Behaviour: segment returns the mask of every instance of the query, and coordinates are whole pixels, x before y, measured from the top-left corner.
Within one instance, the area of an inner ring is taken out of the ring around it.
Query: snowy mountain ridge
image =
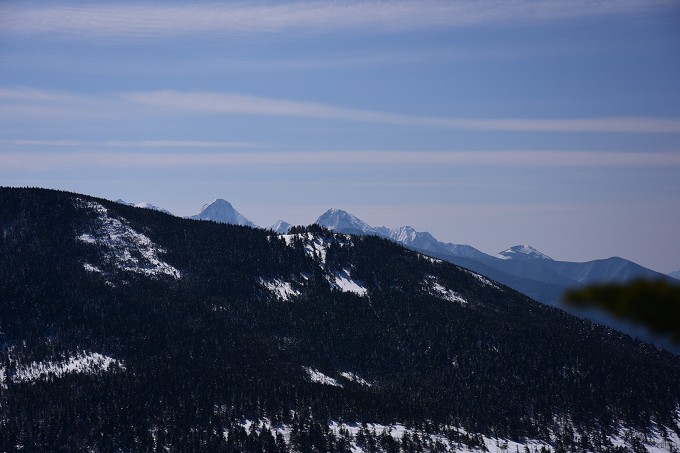
[[[170,211],[147,202],[143,202],[133,205],[138,208],[141,208],[154,210],[165,213],[166,214],[173,215]]]
[[[504,260],[508,260],[513,259],[517,260],[538,259],[542,259],[553,260],[552,258],[546,255],[533,247],[526,245],[516,245],[498,253],[494,257]]]
[[[320,216],[315,223],[334,231],[347,234],[374,235],[390,239],[405,246],[417,249],[424,252],[450,254],[457,256],[469,258],[482,258],[490,256],[468,245],[461,244],[445,243],[438,240],[428,232],[419,232],[410,226],[403,226],[393,229],[384,226],[378,227],[373,227],[355,216],[345,211],[337,209],[330,209]]]
[[[173,215],[171,212],[161,207],[155,205],[148,202],[143,202],[135,204],[135,203],[128,202],[124,200],[119,198],[115,202],[123,205],[136,207],[138,208],[149,209],[165,213],[166,214]]]

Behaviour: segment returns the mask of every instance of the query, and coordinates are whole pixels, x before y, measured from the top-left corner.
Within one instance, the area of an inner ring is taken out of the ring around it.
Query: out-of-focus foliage
[[[637,280],[627,284],[617,284],[595,285],[570,291],[565,294],[565,300],[567,304],[582,308],[601,308],[616,317],[642,325],[659,335],[670,335],[672,340],[676,343],[680,343],[680,287],[663,280],[652,281],[644,280]]]

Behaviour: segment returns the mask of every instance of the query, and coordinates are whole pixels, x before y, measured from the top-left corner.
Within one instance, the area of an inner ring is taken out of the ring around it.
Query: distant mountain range
[[[585,311],[563,305],[563,295],[566,290],[588,284],[603,283],[623,283],[637,278],[656,279],[668,279],[668,276],[646,268],[626,259],[614,257],[580,263],[554,260],[545,254],[528,245],[516,245],[493,256],[484,253],[469,245],[446,243],[439,241],[428,232],[418,232],[407,226],[394,229],[383,227],[372,227],[348,212],[332,208],[319,217],[316,223],[335,231],[346,233],[376,235],[388,238],[409,248],[464,267],[507,285],[514,289],[548,305],[558,307],[578,316],[603,324],[668,349],[680,354],[680,348],[652,335],[644,329],[615,319],[600,311]]]
[[[493,278],[510,286],[521,285],[516,278],[547,283],[553,285],[568,287],[598,282],[624,282],[634,278],[668,278],[662,274],[643,267],[631,261],[617,257],[580,263],[557,261],[528,245],[516,245],[493,256],[484,253],[469,245],[440,242],[428,232],[419,232],[408,226],[391,229],[384,227],[372,227],[348,212],[336,209],[329,209],[317,219],[316,223],[337,232],[348,234],[377,235],[391,239],[408,247],[450,261],[463,261],[467,264],[474,262],[480,263],[474,267],[483,267],[485,272],[489,272],[488,267],[495,270]],[[532,296],[551,305],[557,305],[556,300],[551,299],[549,290],[545,295],[539,292]],[[524,292],[537,292],[529,288],[514,288]]]
[[[584,284],[610,282],[625,282],[635,278],[680,278],[680,270],[665,275],[619,257],[613,257],[585,262],[569,262],[555,260],[529,245],[517,245],[500,252],[494,256],[485,253],[469,245],[442,242],[427,232],[420,232],[409,226],[403,226],[393,229],[384,226],[374,227],[346,211],[334,208],[322,214],[315,223],[342,234],[375,235],[387,238],[413,249],[462,265],[467,265],[476,270],[550,305],[559,305],[560,300],[554,287],[568,288]],[[259,227],[243,215],[224,199],[217,199],[201,207],[200,212],[188,218],[199,220],[208,220],[221,223],[254,227]],[[267,228],[279,234],[285,234],[293,225],[281,219]],[[127,203],[120,199],[116,202],[137,207],[151,209],[170,214],[167,210],[146,202],[137,204]],[[536,286],[536,282],[545,284]]]
[[[419,252],[465,267],[511,287],[545,304],[567,310],[571,313],[600,323],[680,353],[680,348],[659,340],[643,329],[617,320],[599,311],[584,311],[564,306],[562,300],[565,290],[588,284],[615,282],[622,283],[638,278],[657,279],[680,278],[680,270],[670,275],[665,275],[619,257],[613,257],[580,263],[555,260],[529,245],[517,245],[500,252],[494,256],[485,253],[469,245],[442,242],[427,232],[420,232],[409,226],[403,226],[393,229],[384,226],[374,227],[346,211],[334,208],[320,215],[315,223],[338,233],[361,235],[373,235],[386,238]],[[210,220],[220,223],[258,227],[225,200],[218,199],[203,206],[200,212],[189,218],[201,220]],[[290,223],[280,220],[266,229],[284,235],[291,227]],[[147,203],[145,207],[165,211]]]

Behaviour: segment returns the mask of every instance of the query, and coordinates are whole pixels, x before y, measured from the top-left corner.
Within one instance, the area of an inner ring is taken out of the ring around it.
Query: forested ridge
[[[42,189],[0,188],[0,451],[38,451],[155,451],[348,451],[352,445],[368,450],[419,451],[483,445],[476,433],[508,439],[543,439],[551,451],[637,451],[646,433],[677,430],[680,389],[680,358],[537,302],[509,288],[451,264],[431,259],[378,237],[337,235],[316,225],[296,228],[285,238],[260,229],[184,219],[82,195]],[[111,360],[80,373],[63,366],[38,377],[34,363],[70,363],[96,353]],[[403,424],[418,433],[398,438],[368,429],[369,424]],[[623,426],[641,434],[617,447],[607,438]],[[329,430],[330,421],[364,424],[360,435]],[[342,290],[341,279],[350,280],[359,290]],[[288,426],[288,436],[275,433],[273,426]],[[331,379],[321,383],[315,373]]]

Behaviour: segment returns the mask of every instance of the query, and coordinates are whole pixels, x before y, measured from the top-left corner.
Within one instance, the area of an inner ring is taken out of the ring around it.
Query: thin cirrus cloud
[[[0,144],[12,148],[58,147],[103,147],[126,148],[190,148],[194,149],[199,148],[214,148],[218,149],[233,148],[254,148],[263,145],[259,143],[242,141],[219,141],[197,140],[152,140],[130,141],[107,141],[99,142],[71,140],[33,140],[17,139],[11,140],[1,139]]]
[[[80,146],[81,142],[74,140],[0,140],[0,145],[10,146],[15,147],[75,147]]]
[[[531,0],[496,0],[481,2],[474,0],[446,1],[442,0],[406,1],[377,0],[370,2],[351,1],[345,2],[301,1],[282,3],[277,2],[250,4],[245,2],[177,4],[154,5],[150,4],[107,3],[61,6],[8,5],[0,6],[2,34],[52,34],[91,39],[95,37],[114,39],[159,38],[176,36],[222,34],[272,34],[295,31],[323,33],[351,29],[360,29],[372,32],[468,26],[472,25],[540,21],[627,13],[631,14],[673,6],[673,0],[601,0],[597,1]]]
[[[39,152],[3,152],[0,148],[0,168],[13,171],[42,171],[61,168],[93,168],[97,167],[138,168],[170,168],[247,166],[326,165],[379,165],[383,166],[406,165],[410,166],[447,165],[459,165],[505,167],[629,167],[680,167],[680,152],[645,152],[547,151],[526,151],[520,150],[498,151],[458,151],[452,152],[371,150],[361,151],[316,151],[245,152],[213,153],[197,152],[165,153],[161,156],[155,153],[95,151]]]
[[[133,92],[110,95],[86,96],[75,93],[44,91],[26,88],[0,88],[0,118],[7,123],[22,118],[33,120],[44,118],[50,121],[67,121],[71,118],[105,119],[116,118],[129,120],[138,119],[160,118],[170,114],[190,116],[200,114],[252,115],[342,121],[417,127],[469,130],[521,132],[582,132],[605,133],[680,133],[680,118],[640,117],[613,117],[550,119],[501,118],[459,118],[418,116],[344,107],[320,103],[262,97],[236,93],[164,91]]]
[[[421,127],[429,127],[455,129],[509,131],[540,132],[609,132],[632,133],[680,133],[680,120],[672,118],[622,117],[563,119],[469,119],[414,116],[340,107],[324,104],[276,99],[229,93],[158,91],[150,92],[127,93],[120,96],[131,102],[168,111],[185,112],[260,115],[324,119]]]
[[[127,106],[125,102],[112,96],[90,95],[66,91],[37,89],[32,87],[0,87],[0,120],[7,124],[19,120],[35,121],[39,119],[47,119],[51,121],[70,121],[75,118],[110,118],[123,115]]]
[[[101,144],[105,146],[116,147],[151,148],[252,148],[261,145],[253,142],[233,141],[208,141],[186,140],[144,140],[142,141],[106,141]]]

